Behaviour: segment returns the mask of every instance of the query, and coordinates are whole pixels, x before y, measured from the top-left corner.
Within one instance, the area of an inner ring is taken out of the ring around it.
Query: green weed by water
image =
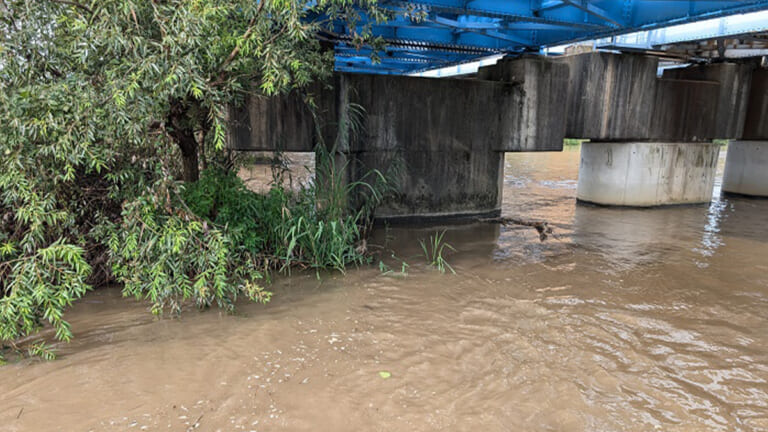
[[[455,251],[454,247],[444,241],[445,229],[441,232],[437,232],[433,235],[430,236],[428,241],[423,240],[419,240],[419,242],[427,262],[431,266],[435,268],[442,273],[445,273],[446,269],[452,273],[457,274],[444,257],[445,250]]]
[[[382,275],[406,278],[408,275],[408,271],[409,265],[406,261],[398,258],[393,252],[391,256],[394,260],[400,261],[400,270],[396,271],[382,261],[379,261],[379,269]]]

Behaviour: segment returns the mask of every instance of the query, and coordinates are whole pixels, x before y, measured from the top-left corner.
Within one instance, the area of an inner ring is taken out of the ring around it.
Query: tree
[[[323,27],[344,23],[362,41],[366,32],[355,33],[360,13],[383,20],[387,15],[370,0],[0,0],[0,339],[10,341],[38,330],[45,320],[54,325],[61,340],[71,336],[61,311],[99,280],[104,280],[107,247],[128,214],[146,218],[146,206],[161,210],[165,218],[190,222],[185,240],[196,236],[214,259],[227,242],[185,208],[171,180],[178,175],[188,183],[199,178],[200,156],[225,146],[227,106],[240,102],[249,91],[271,95],[304,86],[331,73],[334,53],[324,48],[315,35]],[[207,260],[196,270],[206,273]],[[174,224],[153,222],[154,226],[165,227]],[[131,204],[141,198],[143,204]]]

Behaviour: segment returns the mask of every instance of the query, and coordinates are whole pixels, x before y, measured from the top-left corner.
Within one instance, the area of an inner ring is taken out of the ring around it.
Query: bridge
[[[643,31],[765,9],[768,5],[765,1],[593,0],[380,0],[380,6],[397,14],[394,18],[385,23],[368,22],[365,15],[354,30],[359,32],[366,26],[371,26],[372,37],[381,37],[388,46],[378,54],[379,63],[371,59],[371,49],[360,49],[351,43],[353,32],[341,21],[321,35],[335,44],[336,70],[355,73],[405,74],[442,67],[452,64],[471,62],[493,54],[514,55],[540,51],[546,47]]]
[[[322,85],[311,89],[318,107],[311,113],[300,93],[277,98],[251,97],[246,106],[232,109],[230,143],[237,150],[313,151],[317,145],[333,146],[347,182],[358,181],[373,169],[394,174],[398,187],[376,212],[379,218],[397,218],[494,215],[500,210],[504,152],[561,150],[564,137],[590,140],[582,146],[577,197],[581,201],[605,205],[650,206],[703,203],[711,199],[719,151],[715,139],[730,139],[723,191],[754,196],[768,196],[768,75],[762,46],[768,21],[745,28],[725,25],[732,14],[768,10],[768,1],[558,0],[545,1],[467,0],[432,0],[408,1],[380,0],[381,5],[401,14],[386,23],[369,23],[374,36],[382,37],[388,45],[380,52],[352,46],[349,31],[339,24],[318,36],[334,43],[337,70],[330,90]],[[437,68],[463,64],[496,55],[504,57],[469,76],[447,79],[402,76]],[[663,32],[666,27],[702,21],[719,23],[717,27],[689,39]],[[593,44],[564,55],[550,55],[551,47],[588,40]],[[349,116],[362,109],[362,130],[353,126]],[[727,55],[728,49],[743,50],[748,40],[754,54]],[[645,34],[642,43],[628,41],[629,35]]]

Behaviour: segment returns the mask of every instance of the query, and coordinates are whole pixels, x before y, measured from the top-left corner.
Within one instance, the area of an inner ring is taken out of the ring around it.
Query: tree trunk
[[[193,134],[190,140],[177,141],[181,150],[182,156],[183,180],[186,182],[196,182],[199,178],[199,169],[198,146]]]
[[[194,131],[194,123],[190,114],[190,109],[188,105],[181,101],[172,104],[168,119],[170,128],[169,133],[179,147],[182,155],[182,179],[186,182],[196,182],[199,178],[199,162],[198,145]]]

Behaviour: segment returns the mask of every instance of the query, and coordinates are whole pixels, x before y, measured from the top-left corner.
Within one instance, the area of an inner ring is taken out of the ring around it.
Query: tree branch
[[[237,45],[231,52],[220,68],[223,73],[223,69],[227,67],[236,57],[240,50],[241,45]],[[256,18],[256,16],[250,20],[247,30],[243,36],[243,40],[245,40],[249,37],[253,30]]]
[[[498,217],[496,218],[483,218],[478,220],[481,222],[494,223],[498,223],[505,226],[512,225],[516,225],[532,227],[536,229],[539,235],[540,241],[546,240],[550,235],[554,235],[553,230],[546,221],[534,221],[515,218],[503,217]]]
[[[211,85],[217,85],[224,81],[224,77],[226,74],[225,68],[236,58],[240,51],[240,45],[237,45],[230,53],[223,63],[220,68],[220,72],[216,81]],[[255,14],[254,15],[249,22],[247,29],[243,36],[242,40],[247,40],[250,36],[253,31],[256,21],[263,9],[266,2],[266,0],[261,0]]]
[[[51,0],[52,2],[62,4],[73,6],[88,12],[89,14],[93,14],[93,10],[89,7],[83,4],[79,3],[75,1],[65,0]]]

